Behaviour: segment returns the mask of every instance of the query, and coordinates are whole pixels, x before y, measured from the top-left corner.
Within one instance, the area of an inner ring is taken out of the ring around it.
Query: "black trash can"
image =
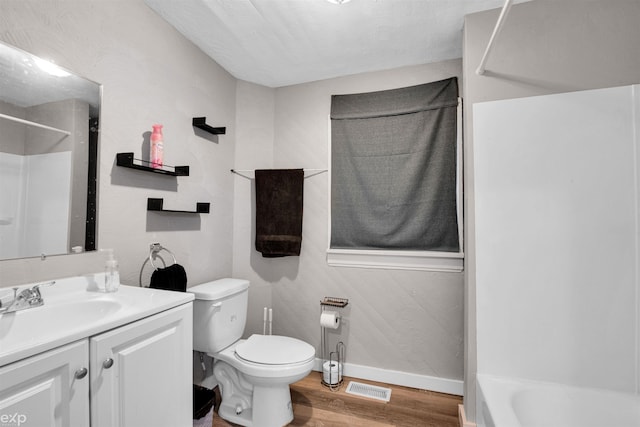
[[[193,419],[199,419],[207,415],[215,403],[215,394],[213,390],[197,385],[193,384]]]

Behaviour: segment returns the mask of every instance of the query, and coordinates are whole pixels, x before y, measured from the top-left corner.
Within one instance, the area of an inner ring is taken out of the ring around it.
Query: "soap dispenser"
[[[105,292],[117,292],[120,284],[119,272],[118,267],[118,263],[114,256],[114,252],[113,249],[106,249],[103,251],[107,252],[107,259],[105,263],[104,291]]]

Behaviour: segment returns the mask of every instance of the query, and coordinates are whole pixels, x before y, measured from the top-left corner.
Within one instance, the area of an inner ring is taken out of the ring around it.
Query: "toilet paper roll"
[[[326,328],[333,329],[337,329],[340,324],[340,317],[338,313],[334,311],[325,310],[321,313],[320,322],[321,327]]]
[[[342,364],[335,361],[328,361],[323,364],[323,379],[324,383],[331,385],[336,385],[341,381],[342,377]]]

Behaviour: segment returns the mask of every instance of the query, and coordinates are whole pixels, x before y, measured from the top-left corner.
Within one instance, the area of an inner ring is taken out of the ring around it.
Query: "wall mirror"
[[[101,86],[19,49],[0,42],[0,260],[65,254],[96,250],[97,157]]]

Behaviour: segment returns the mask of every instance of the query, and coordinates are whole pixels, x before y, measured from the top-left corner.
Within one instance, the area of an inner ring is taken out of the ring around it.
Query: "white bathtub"
[[[478,374],[478,390],[477,423],[479,427],[640,427],[640,395],[628,394],[604,390],[575,387],[559,384],[519,380]]]

